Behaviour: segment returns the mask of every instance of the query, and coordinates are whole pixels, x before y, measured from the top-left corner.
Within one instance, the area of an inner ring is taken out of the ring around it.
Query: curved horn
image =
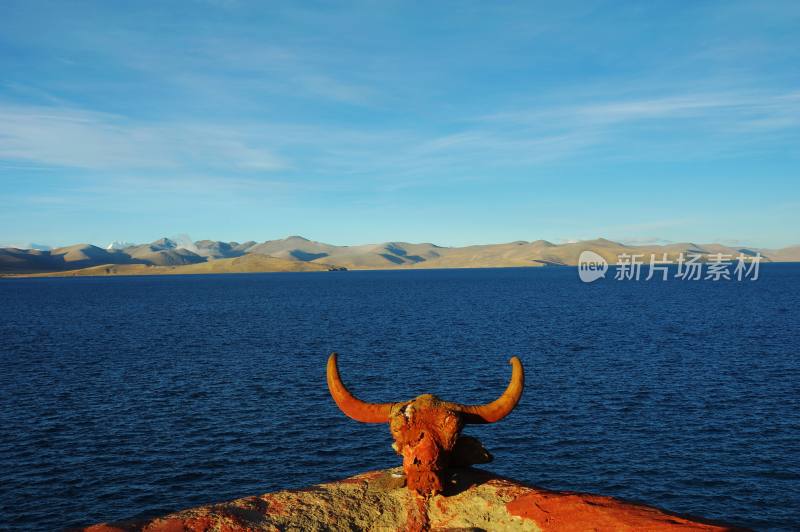
[[[337,353],[332,353],[329,358],[327,364],[327,382],[331,395],[338,406],[344,414],[351,418],[364,423],[385,423],[389,421],[389,416],[393,403],[368,403],[360,400],[352,395],[341,380],[338,369],[337,362]]]
[[[488,423],[492,423],[500,420],[509,414],[515,407],[519,401],[522,395],[524,387],[524,372],[522,364],[518,357],[514,356],[509,361],[512,367],[512,374],[511,379],[506,389],[500,397],[494,401],[484,405],[456,405],[462,413],[467,414],[464,418],[464,422],[475,424]]]

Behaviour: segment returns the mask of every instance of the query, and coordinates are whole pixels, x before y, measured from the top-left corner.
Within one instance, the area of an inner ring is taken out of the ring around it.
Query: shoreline
[[[536,264],[528,266],[515,265],[503,266],[463,266],[441,267],[424,267],[406,266],[391,268],[355,268],[333,267],[315,269],[238,271],[180,271],[181,267],[147,266],[147,269],[139,272],[119,272],[114,271],[102,273],[86,272],[89,270],[116,267],[121,265],[105,265],[81,269],[51,272],[21,273],[0,273],[0,279],[62,278],[90,277],[94,278],[109,277],[179,276],[242,274],[275,273],[314,273],[360,271],[412,271],[490,269],[538,269],[546,267],[561,267],[576,268],[572,265],[548,264]],[[158,267],[159,271],[151,271]]]
[[[529,265],[491,265],[469,266],[426,266],[408,265],[385,268],[373,267],[349,268],[326,264],[298,262],[298,265],[320,266],[316,268],[278,269],[259,269],[236,271],[222,271],[189,269],[193,266],[202,266],[214,263],[210,262],[189,265],[175,266],[157,266],[140,264],[130,265],[110,264],[71,270],[47,272],[0,273],[0,279],[67,278],[87,277],[92,278],[115,277],[137,277],[215,275],[255,274],[264,273],[294,273],[355,272],[373,271],[380,272],[411,271],[438,271],[492,269],[503,270],[510,269],[577,268],[578,265],[550,263],[540,263]],[[770,264],[780,265],[791,264],[800,264],[800,261],[765,261],[761,265]],[[141,267],[131,271],[125,270],[119,271],[120,266],[136,266]],[[619,264],[609,264],[611,269]],[[97,270],[108,270],[102,272]]]

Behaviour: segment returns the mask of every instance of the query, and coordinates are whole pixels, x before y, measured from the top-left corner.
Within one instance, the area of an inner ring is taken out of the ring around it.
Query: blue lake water
[[[363,400],[400,401],[428,391],[450,400],[478,403],[492,400],[503,390],[510,374],[509,355],[519,355],[526,369],[526,391],[517,410],[499,424],[466,428],[496,456],[489,469],[541,487],[601,493],[764,530],[790,530],[800,525],[800,265],[767,265],[756,282],[624,281],[602,280],[590,285],[579,282],[575,268],[303,273],[200,276],[0,280],[0,487],[0,528],[39,531],[147,515],[284,488],[298,487],[398,464],[387,426],[358,424],[338,412],[325,385],[325,362],[330,351],[339,351],[342,377]]]

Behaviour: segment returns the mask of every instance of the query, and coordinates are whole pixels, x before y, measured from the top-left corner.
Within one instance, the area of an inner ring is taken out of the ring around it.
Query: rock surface
[[[460,469],[451,471],[446,494],[423,499],[413,495],[405,488],[401,468],[363,473],[341,481],[317,485],[306,489],[281,491],[190,509],[143,521],[93,525],[79,530],[90,532],[167,531],[268,531],[389,530],[474,531],[486,530],[553,531],[719,531],[737,529],[721,524],[679,516],[654,508],[626,502],[614,498],[570,492],[556,492],[523,485],[477,469]]]

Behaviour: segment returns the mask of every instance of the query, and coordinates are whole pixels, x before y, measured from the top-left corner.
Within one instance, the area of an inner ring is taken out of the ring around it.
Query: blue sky
[[[61,244],[118,240],[141,242],[186,232],[196,239],[265,240],[296,234],[341,245],[398,240],[457,245],[546,238],[555,242],[601,236],[624,241],[718,241],[774,248],[800,242],[800,2],[377,2],[352,3],[211,1],[201,2],[28,2],[3,1],[0,27],[0,242]]]

